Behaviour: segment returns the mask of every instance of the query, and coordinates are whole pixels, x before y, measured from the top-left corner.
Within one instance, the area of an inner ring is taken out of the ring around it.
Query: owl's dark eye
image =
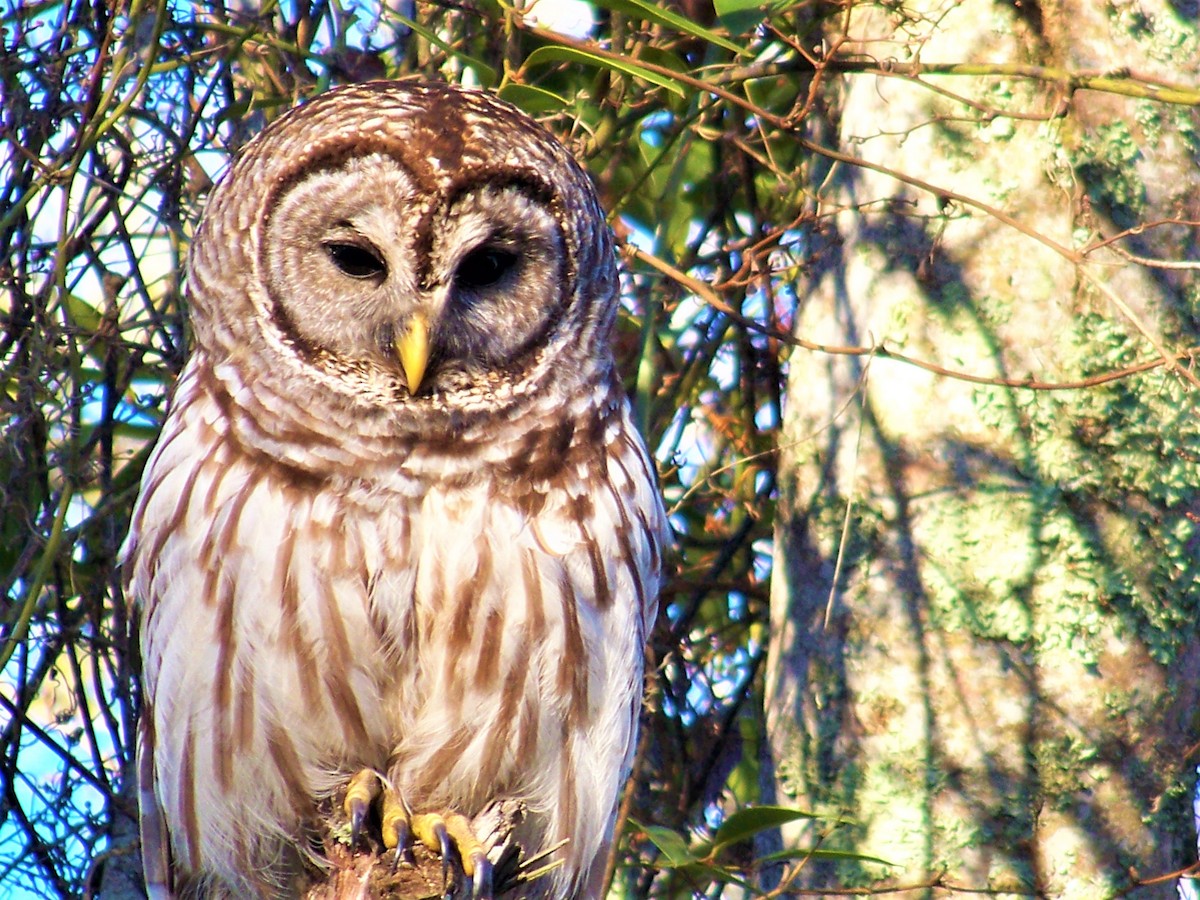
[[[387,268],[381,257],[371,248],[349,242],[328,242],[324,246],[332,262],[341,272],[350,277],[358,279],[371,279],[386,276]]]
[[[485,246],[473,250],[462,259],[455,272],[454,279],[457,288],[471,290],[478,290],[491,287],[499,283],[516,265],[518,258],[517,254],[505,249]]]

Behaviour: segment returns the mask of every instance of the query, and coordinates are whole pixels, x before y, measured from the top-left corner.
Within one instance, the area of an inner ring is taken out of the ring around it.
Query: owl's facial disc
[[[431,304],[438,308],[432,313],[423,309],[413,312],[395,332],[394,349],[402,367],[410,394],[418,395],[432,357],[435,353],[439,362],[448,355],[441,347],[453,341],[453,336],[447,337],[444,330],[455,328],[455,310],[447,312],[446,305],[476,301],[485,293],[509,287],[517,275],[521,259],[519,250],[491,244],[484,244],[467,253],[455,266],[448,288],[440,291],[442,301]],[[431,333],[431,315],[440,331],[437,335]]]
[[[322,168],[283,189],[266,224],[263,259],[268,292],[281,330],[311,352],[313,363],[349,373],[367,368],[390,373],[413,398],[520,379],[534,349],[542,345],[567,301],[566,241],[547,193],[507,174],[482,177],[439,194],[419,185],[401,160],[379,152]]]
[[[417,218],[419,189],[407,171],[387,155],[370,154],[316,170],[282,189],[265,225],[261,256],[267,292],[281,330],[316,358],[349,363],[344,368],[365,365],[387,365],[399,375],[399,366],[389,344],[381,346],[380,333],[395,326],[416,306],[420,293],[412,264],[414,223]]]
[[[567,250],[561,224],[547,201],[524,184],[486,181],[463,191],[435,214],[430,224],[431,248],[421,279],[436,299],[436,316],[430,322],[432,349],[431,367],[456,377],[475,371],[501,371],[516,377],[533,349],[542,345],[568,300]]]

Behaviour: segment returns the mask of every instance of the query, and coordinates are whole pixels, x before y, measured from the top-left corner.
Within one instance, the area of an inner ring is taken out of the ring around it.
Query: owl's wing
[[[141,839],[143,868],[148,900],[169,900],[173,897],[169,835],[162,808],[158,801],[154,787],[154,766],[153,762],[154,740],[150,710],[144,709],[138,728],[137,762],[140,830]]]

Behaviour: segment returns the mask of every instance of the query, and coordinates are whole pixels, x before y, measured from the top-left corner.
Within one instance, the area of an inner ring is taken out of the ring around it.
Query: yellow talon
[[[485,856],[484,847],[473,833],[469,820],[457,813],[446,812],[416,815],[412,819],[412,828],[414,836],[420,840],[430,849],[444,854],[447,841],[458,850],[464,874],[468,877],[474,877],[477,860]]]
[[[364,769],[353,776],[348,784],[343,807],[351,822],[352,842],[356,844],[372,804],[379,801],[381,836],[385,849],[396,851],[394,866],[403,861],[412,862],[410,838],[414,838],[442,857],[443,878],[448,881],[449,867],[456,850],[464,876],[472,881],[472,895],[477,898],[491,898],[493,873],[483,845],[474,834],[469,820],[461,814],[447,810],[414,815],[399,794],[388,782],[371,769]]]
[[[382,804],[381,819],[382,838],[384,845],[389,850],[394,849],[401,845],[406,837],[409,829],[409,815],[398,795],[390,789],[384,792]]]
[[[344,810],[350,821],[352,843],[356,844],[371,805],[380,792],[381,787],[379,778],[373,770],[365,769],[356,774],[349,783],[343,806]]]
[[[364,769],[356,774],[349,783],[343,806],[347,815],[352,815],[352,810],[361,805],[369,805],[379,793],[381,785],[378,777],[374,771],[369,769]]]

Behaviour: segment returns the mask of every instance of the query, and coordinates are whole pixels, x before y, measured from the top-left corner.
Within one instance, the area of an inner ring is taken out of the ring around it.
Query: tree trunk
[[[779,798],[847,817],[821,844],[884,858],[893,868],[862,862],[805,866],[799,878],[815,889],[879,884],[940,885],[1050,897],[1104,898],[1140,885],[1139,897],[1176,898],[1176,872],[1197,860],[1192,805],[1200,696],[1197,389],[1168,365],[1104,384],[1059,391],[975,383],[876,356],[828,355],[797,350],[791,357],[782,453],[766,706]],[[831,128],[844,151],[1003,210],[1065,253],[972,205],[857,167],[842,167],[819,188],[832,224],[794,333],[823,344],[877,346],[985,378],[1062,382],[1086,378],[1197,343],[1195,270],[1142,266],[1130,257],[1195,261],[1198,252],[1184,228],[1156,226],[1089,251],[1080,266],[1069,255],[1146,222],[1200,218],[1195,110],[1012,77],[926,79],[942,92],[900,78],[852,75]],[[1200,68],[1200,34],[1194,20],[1166,2],[1014,4],[991,0],[905,6],[908,16],[861,15],[850,26],[866,58],[950,62],[1020,63],[1095,74],[1119,66],[1167,80]],[[989,108],[1044,114],[1038,120],[986,115]]]

